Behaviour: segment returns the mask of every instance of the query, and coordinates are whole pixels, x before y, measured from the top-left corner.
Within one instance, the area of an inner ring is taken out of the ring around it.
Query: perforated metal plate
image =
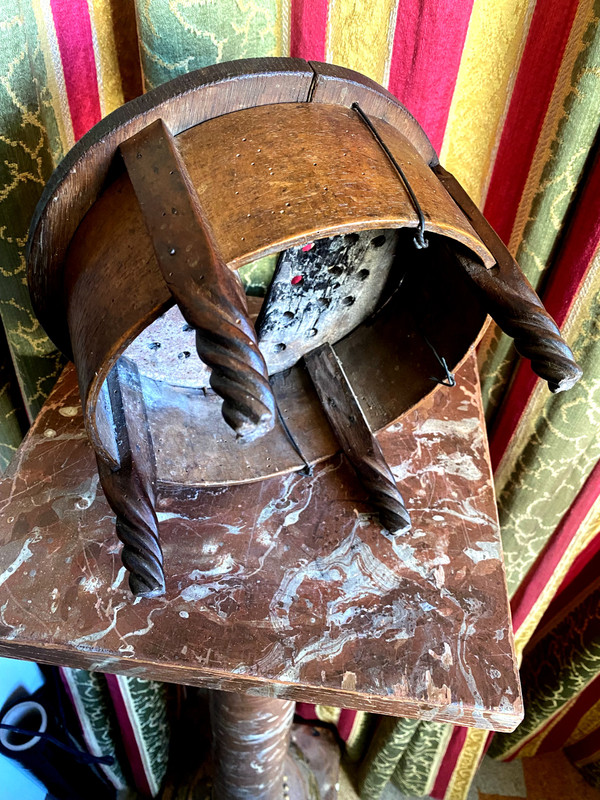
[[[321,239],[302,247],[291,248],[282,254],[256,324],[260,346],[271,374],[291,367],[307,352],[326,342],[334,343],[352,330],[375,311],[393,264],[399,232],[395,230],[373,230]],[[209,370],[196,355],[194,330],[184,320],[178,307],[174,306],[144,330],[126,350],[125,356],[134,361],[142,375],[177,386],[199,388],[209,386]]]

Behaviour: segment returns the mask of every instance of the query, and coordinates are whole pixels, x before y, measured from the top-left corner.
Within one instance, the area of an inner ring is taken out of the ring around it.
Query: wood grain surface
[[[320,74],[329,75],[328,66],[289,58],[255,58],[222,63],[177,78],[126,104],[105,118],[81,139],[55,170],[44,191],[32,220],[28,245],[28,279],[35,311],[50,336],[65,353],[70,353],[70,344],[65,326],[62,287],[62,271],[67,249],[75,230],[111,178],[123,168],[115,158],[118,145],[160,117],[175,135],[208,119],[241,109],[267,104],[310,101]],[[424,134],[403,106],[384,89],[369,83],[368,92],[373,98],[359,97],[367,112],[376,109],[384,117],[387,107],[394,121],[406,117],[409,121],[402,130],[406,136],[415,135],[415,144],[422,149]],[[357,98],[355,91],[349,99],[339,90],[343,72],[338,68],[328,101],[348,106]],[[348,79],[358,89],[363,82],[357,74],[347,69]],[[373,101],[378,92],[383,99],[374,106]]]
[[[273,429],[276,416],[275,401],[254,326],[250,320],[245,294],[239,278],[226,264],[174,138],[161,119],[121,144],[121,149],[164,281],[187,322],[195,331],[197,355],[210,370],[210,385],[222,400],[222,416],[238,437],[250,441]]]

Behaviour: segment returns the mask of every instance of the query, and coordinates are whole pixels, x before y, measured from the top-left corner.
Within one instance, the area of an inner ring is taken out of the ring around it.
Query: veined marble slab
[[[167,579],[166,597],[134,600],[129,593],[111,513],[99,486],[93,455],[84,431],[74,370],[67,368],[0,485],[0,655],[188,684],[505,731],[514,730],[523,715],[495,503],[475,361],[471,355],[457,376],[458,387],[441,389],[378,438],[412,515],[412,531],[393,537],[383,531],[369,512],[364,492],[341,454],[315,468],[312,478],[299,473],[243,486],[199,490],[185,502],[162,498],[159,515]]]

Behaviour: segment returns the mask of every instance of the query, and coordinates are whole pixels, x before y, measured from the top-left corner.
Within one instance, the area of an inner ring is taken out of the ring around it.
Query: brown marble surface
[[[100,489],[93,456],[84,432],[74,372],[69,366],[0,485],[0,655],[274,697],[328,704],[499,730],[512,730],[522,718],[522,702],[514,654],[499,534],[474,357],[469,358],[458,375],[458,387],[439,391],[378,438],[414,520],[412,532],[392,538],[371,519],[363,491],[341,455],[318,466],[310,478],[298,473],[260,483],[198,491],[186,502],[163,498],[159,512],[167,578],[166,597],[132,600],[120,559],[113,518]]]

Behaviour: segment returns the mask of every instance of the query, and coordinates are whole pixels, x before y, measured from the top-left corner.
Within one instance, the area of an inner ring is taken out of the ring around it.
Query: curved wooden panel
[[[418,217],[407,190],[380,146],[355,111],[334,104],[280,104],[274,107],[264,106],[220,116],[179,134],[177,143],[223,257],[232,268],[265,255],[324,236],[372,228],[417,227]],[[375,119],[375,127],[405,172],[424,212],[426,229],[466,244],[489,268],[495,263],[487,248],[409,140],[389,123]]]
[[[67,155],[48,181],[31,223],[28,246],[28,280],[34,308],[46,331],[57,345],[68,355],[71,351],[62,303],[62,268],[69,243],[82,219],[100,195],[109,176],[119,144],[159,118],[176,134],[215,116],[258,105],[307,100],[314,74],[307,62],[299,59],[257,58],[219,64],[181,76],[126,104],[109,115],[85,135]],[[121,164],[116,164],[117,170],[122,171]]]
[[[404,120],[402,130],[416,142],[423,142],[424,134],[405,108],[384,89],[364,79],[368,87],[358,96],[359,81],[355,72],[337,67],[334,83],[328,83],[328,93],[324,93],[327,66],[289,58],[257,58],[222,63],[181,76],[126,104],[109,115],[85,135],[66,156],[50,178],[35,211],[30,228],[28,244],[28,280],[34,308],[47,333],[66,354],[72,354],[65,323],[62,286],[62,269],[70,241],[82,219],[100,195],[112,171],[121,172],[121,165],[114,162],[118,145],[160,117],[176,135],[206,120],[244,108],[288,102],[334,102],[345,106],[346,100],[340,88],[346,78],[353,87],[351,101],[364,102],[366,112],[382,116],[397,125]],[[377,94],[382,100],[375,102]]]
[[[353,70],[327,63],[311,61],[310,64],[315,74],[311,94],[311,101],[319,103],[332,103],[350,107],[356,101],[367,115],[387,121],[409,140],[426,163],[432,167],[438,163],[438,157],[426,134],[417,121],[395,96],[371,79]]]
[[[282,104],[239,111],[213,119],[179,134],[176,141],[221,257],[234,269],[269,253],[281,251],[326,236],[365,230],[415,228],[419,220],[409,194],[390,161],[355,111],[332,104]],[[156,261],[154,249],[128,176],[120,175],[99,198],[78,228],[69,251],[66,276],[69,329],[84,403],[90,422],[90,434],[99,451],[105,452],[95,421],[95,410],[102,385],[116,359],[144,328],[172,304],[171,294]],[[488,267],[494,262],[469,223],[407,139],[388,123],[378,120],[377,129],[403,168],[424,212],[427,231],[466,244]],[[395,419],[407,406],[401,400],[398,405],[374,404],[385,409],[379,428]],[[452,363],[458,362],[477,335],[477,323],[463,342],[463,350],[453,350]],[[364,315],[339,331],[332,344],[364,320]],[[416,383],[422,396],[432,387],[420,381]],[[414,251],[412,241],[405,240],[404,249]],[[164,225],[169,226],[167,208]]]

